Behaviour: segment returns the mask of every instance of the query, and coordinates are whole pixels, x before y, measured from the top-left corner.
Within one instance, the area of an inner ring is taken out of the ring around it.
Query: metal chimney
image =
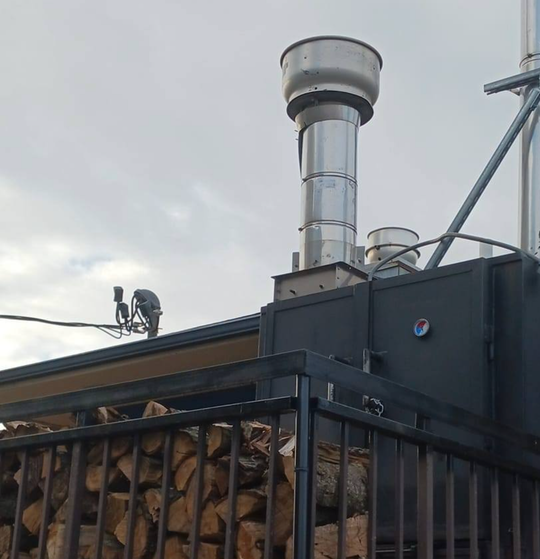
[[[372,47],[356,39],[334,36],[319,36],[300,41],[287,48],[281,58],[283,95],[288,104],[287,113],[297,124],[299,135],[299,152],[302,184],[301,189],[300,257],[299,270],[339,262],[354,264],[356,248],[357,194],[357,144],[358,128],[370,120],[379,94],[379,75],[382,64],[382,56]]]
[[[535,111],[525,125],[521,134],[520,181],[519,220],[520,247],[536,256],[540,256],[540,132],[539,115]],[[522,0],[521,59],[520,68],[522,72],[540,68],[540,0]],[[522,103],[525,103],[533,86],[522,89]]]

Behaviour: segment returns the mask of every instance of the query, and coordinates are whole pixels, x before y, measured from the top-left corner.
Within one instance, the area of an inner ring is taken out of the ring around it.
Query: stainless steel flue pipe
[[[520,248],[538,256],[540,255],[540,130],[539,115],[537,111],[531,115],[521,134],[520,157],[519,225],[520,243]],[[522,0],[521,59],[520,68],[523,72],[540,68],[540,0]],[[525,103],[534,85],[522,89],[522,103]]]
[[[376,50],[361,41],[337,36],[322,36],[304,40],[290,46],[282,55],[283,91],[289,116],[296,122],[299,134],[299,148],[301,176],[300,270],[337,262],[353,263],[355,259],[357,208],[357,174],[358,128],[370,120],[379,92],[379,74],[383,62]]]

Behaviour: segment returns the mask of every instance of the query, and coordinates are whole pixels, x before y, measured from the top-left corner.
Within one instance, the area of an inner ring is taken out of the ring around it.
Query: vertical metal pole
[[[242,433],[240,420],[236,420],[233,425],[231,447],[230,470],[229,474],[228,497],[228,507],[226,523],[225,546],[224,559],[234,559],[235,555],[235,543],[238,487],[239,459]]]
[[[451,454],[447,455],[446,468],[446,559],[455,559],[455,487],[454,464],[454,458]]]
[[[161,508],[158,526],[158,532],[155,559],[165,559],[165,551],[170,500],[170,493],[172,474],[172,455],[174,443],[173,430],[168,430],[165,437],[163,457],[163,469],[161,495]]]
[[[68,501],[65,530],[65,538],[63,555],[64,559],[72,559],[78,555],[80,533],[82,496],[85,488],[86,468],[86,446],[84,441],[76,441],[73,443],[68,493]],[[84,426],[88,424],[90,420],[90,415],[86,412],[80,412],[77,417],[77,426]]]
[[[402,439],[396,439],[395,456],[395,532],[394,536],[395,542],[395,559],[403,559],[404,553],[404,444]]]
[[[470,559],[478,559],[479,555],[478,548],[479,529],[478,524],[478,476],[476,463],[474,461],[470,463],[469,480],[469,523],[470,555]]]
[[[370,433],[370,442],[369,446],[370,456],[368,479],[368,559],[376,559],[377,553],[377,512],[378,490],[378,432],[373,429]]]
[[[305,512],[309,510],[310,498],[309,459],[310,425],[310,377],[301,374],[297,376],[297,384],[296,395],[297,399],[296,424],[295,484],[294,517],[293,546],[295,559],[310,559],[310,551],[308,546],[309,538],[309,515]]]
[[[491,474],[491,550],[491,559],[500,559],[501,555],[500,538],[500,519],[499,496],[499,472],[497,468],[493,468]]]
[[[48,532],[49,522],[51,514],[51,500],[54,474],[56,462],[56,447],[54,446],[50,448],[48,455],[48,461],[45,482],[41,521],[38,543],[37,559],[45,559],[46,555],[46,547]]]
[[[271,427],[271,434],[270,451],[268,475],[268,494],[266,515],[264,559],[273,559],[274,551],[274,531],[276,504],[276,494],[277,478],[278,462],[279,440],[279,434],[280,416],[272,416],[270,421]]]
[[[337,559],[346,559],[347,520],[348,490],[349,441],[350,431],[348,422],[344,421],[341,425],[340,458],[340,465],[338,485],[339,488],[338,493],[339,504],[338,505],[338,542]]]
[[[539,255],[540,247],[540,134],[539,115],[535,114],[526,124],[521,135],[520,152],[519,226],[520,242],[521,248],[535,255]],[[540,68],[540,0],[522,0],[521,45],[521,56],[520,69],[524,72]],[[535,90],[535,86],[530,86],[522,90],[522,105],[527,104]]]
[[[418,500],[417,520],[418,554],[418,559],[433,559],[433,545],[434,537],[433,526],[434,522],[433,517],[434,512],[433,505],[433,450],[431,446],[422,444],[418,448],[417,468]],[[417,416],[416,423],[417,428],[422,429],[426,429],[430,420],[421,416]]]

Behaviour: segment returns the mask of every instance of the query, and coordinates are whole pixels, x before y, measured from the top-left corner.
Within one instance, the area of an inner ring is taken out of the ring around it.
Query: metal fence
[[[39,400],[4,405],[0,409],[0,421],[34,419],[54,413],[77,412],[80,424],[72,429],[0,440],[0,465],[7,454],[17,450],[21,463],[10,558],[19,559],[31,453],[45,449],[51,459],[47,461],[37,559],[45,559],[57,447],[68,445],[71,459],[63,557],[70,559],[78,557],[87,450],[90,442],[103,441],[103,473],[97,513],[94,559],[102,558],[102,553],[112,439],[119,436],[132,438],[133,452],[124,558],[132,559],[133,555],[142,434],[157,431],[165,433],[164,463],[161,487],[161,512],[157,528],[156,559],[164,557],[172,473],[170,468],[173,431],[187,426],[199,428],[195,480],[195,501],[189,551],[191,559],[199,558],[206,431],[215,422],[227,422],[233,425],[229,479],[229,504],[224,545],[224,559],[235,557],[236,498],[242,420],[260,419],[271,425],[264,559],[275,558],[274,529],[280,424],[284,415],[294,415],[296,437],[293,538],[294,559],[311,559],[315,556],[317,507],[315,496],[320,424],[325,421],[338,426],[340,450],[337,559],[347,558],[347,485],[351,440],[364,435],[369,447],[367,557],[426,558],[440,557],[540,558],[540,470],[534,466],[540,447],[538,438],[327,358],[305,351],[299,351],[216,367],[173,374],[156,379],[95,388]],[[245,402],[99,425],[86,425],[89,410],[102,406],[116,406],[229,389],[292,376],[296,377],[296,393],[290,396],[250,402]],[[379,416],[314,395],[313,386],[322,382],[380,399],[412,414],[414,424]],[[456,494],[456,463],[467,466],[467,530],[456,532],[456,509],[462,522],[463,493]],[[381,511],[388,517],[390,509],[393,520],[392,531],[381,536]],[[438,425],[454,426],[456,437],[442,436],[436,432]],[[477,443],[463,444],[459,432],[468,432],[478,437]],[[381,492],[381,476],[385,476],[383,496]],[[436,511],[443,507],[443,518]],[[414,535],[407,526],[414,524]]]

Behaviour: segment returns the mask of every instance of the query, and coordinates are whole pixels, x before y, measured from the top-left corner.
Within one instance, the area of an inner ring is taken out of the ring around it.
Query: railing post
[[[309,546],[310,517],[309,519],[310,501],[309,449],[310,437],[310,378],[300,373],[297,377],[296,397],[297,401],[295,433],[296,437],[295,470],[294,530],[293,539],[294,559],[310,559],[312,551]]]
[[[84,491],[86,474],[86,446],[85,441],[80,440],[73,443],[72,452],[68,493],[64,548],[63,553],[64,559],[71,559],[78,556],[79,542],[82,510],[81,512],[82,495]],[[77,426],[87,426],[90,422],[90,413],[82,411],[77,414]]]

